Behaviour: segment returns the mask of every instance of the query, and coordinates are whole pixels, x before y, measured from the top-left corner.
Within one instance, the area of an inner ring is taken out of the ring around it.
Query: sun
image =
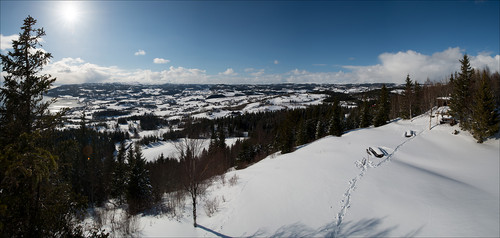
[[[65,2],[60,2],[59,13],[64,25],[65,24],[71,26],[78,22],[80,15],[80,11],[78,7],[78,3],[77,2],[67,1],[63,1]]]

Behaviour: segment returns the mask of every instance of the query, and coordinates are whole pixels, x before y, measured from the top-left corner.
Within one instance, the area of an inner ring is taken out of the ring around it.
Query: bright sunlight
[[[59,12],[63,22],[63,24],[68,26],[72,26],[79,20],[80,14],[80,10],[77,2],[65,1],[64,2],[60,2]]]

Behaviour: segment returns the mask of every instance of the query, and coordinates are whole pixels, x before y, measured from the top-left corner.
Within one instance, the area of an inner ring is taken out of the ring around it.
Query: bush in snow
[[[220,203],[216,196],[212,199],[206,199],[204,206],[204,209],[208,217],[210,217],[216,212],[219,210],[219,205]]]

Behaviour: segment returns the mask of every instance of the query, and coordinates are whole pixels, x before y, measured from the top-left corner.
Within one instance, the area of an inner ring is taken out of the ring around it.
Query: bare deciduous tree
[[[204,140],[183,138],[179,144],[178,142],[175,146],[178,153],[183,171],[182,179],[184,188],[189,194],[191,196],[193,209],[193,223],[194,227],[197,227],[196,219],[197,217],[197,212],[196,210],[198,197],[204,194],[206,190],[206,186],[205,182],[211,175],[209,158],[200,157],[203,146]]]

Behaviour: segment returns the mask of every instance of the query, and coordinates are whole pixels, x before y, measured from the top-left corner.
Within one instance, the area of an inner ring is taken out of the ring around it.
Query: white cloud
[[[428,77],[432,80],[444,80],[452,73],[460,70],[460,61],[465,51],[459,48],[450,48],[443,51],[428,55],[411,50],[393,53],[384,53],[379,55],[379,63],[374,65],[358,66],[343,65],[343,70],[331,72],[312,72],[302,69],[294,69],[284,73],[269,73],[264,69],[246,68],[243,75],[237,74],[231,67],[222,72],[210,75],[202,69],[178,67],[170,66],[167,70],[155,71],[147,69],[126,70],[115,66],[102,66],[86,62],[80,58],[64,58],[58,61],[49,63],[44,69],[44,73],[49,73],[58,78],[56,84],[100,82],[116,82],[153,84],[174,83],[213,83],[246,84],[291,83],[362,83],[366,82],[403,83],[408,73],[413,80],[423,83]],[[500,55],[493,55],[486,53],[481,53],[476,55],[469,55],[471,60],[471,67],[480,68],[488,67],[492,72],[500,71]]]
[[[470,62],[472,67],[481,69],[485,67],[489,68],[491,72],[500,72],[500,55],[495,55],[497,56],[493,57],[486,53],[481,53],[476,56],[471,56]]]
[[[264,69],[259,69],[261,70],[258,70],[249,74],[252,76],[259,77],[263,75],[264,75],[265,71]]]
[[[427,78],[439,81],[445,79],[452,73],[460,70],[460,64],[459,60],[463,58],[463,50],[457,47],[455,48],[449,48],[441,52],[437,52],[431,55],[426,55],[410,50],[405,52],[389,53],[384,53],[379,56],[380,64],[367,66],[343,66],[344,68],[353,71],[348,74],[352,82],[374,82],[403,83],[408,73],[412,79],[423,83]],[[476,56],[471,56],[471,67],[482,68],[487,66],[493,71],[499,71],[499,54],[493,57],[484,53]]]
[[[18,35],[14,34],[16,35],[5,36],[2,34],[0,34],[0,50],[4,51],[2,50],[12,49],[12,41],[18,39]]]
[[[110,83],[114,82],[131,83],[157,84],[170,83],[209,83],[205,70],[176,67],[171,66],[169,69],[161,71],[155,71],[139,69],[137,70],[127,70],[114,66],[101,66],[86,62],[80,58],[64,58],[60,60],[49,64],[44,69],[44,73],[48,73],[57,78],[56,84],[69,84],[92,83],[101,83],[99,82]]]
[[[139,49],[138,51],[134,53],[135,56],[139,56],[146,55],[146,52],[143,50]]]
[[[276,65],[280,63],[279,62],[278,60],[274,60],[274,64]]]
[[[227,68],[226,71],[222,72],[219,73],[219,75],[231,76],[235,76],[238,74],[231,68]]]
[[[176,67],[170,66],[168,70],[164,70],[160,72],[161,77],[160,80],[164,83],[208,83],[208,77],[205,70],[185,68],[183,67]]]
[[[168,60],[161,58],[156,58],[152,61],[156,64],[165,64],[170,62],[170,60]]]

